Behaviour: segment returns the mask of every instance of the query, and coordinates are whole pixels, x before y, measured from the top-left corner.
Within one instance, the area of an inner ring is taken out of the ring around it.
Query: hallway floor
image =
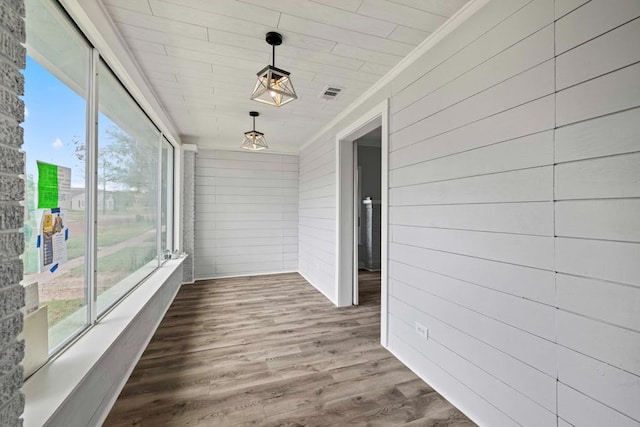
[[[360,291],[361,306],[337,309],[297,273],[202,281],[183,286],[128,381],[104,425],[109,426],[189,426],[267,425],[280,426],[345,426],[350,425],[392,426],[399,425],[424,426],[475,426],[467,418],[379,345],[380,313],[379,273],[361,272]]]

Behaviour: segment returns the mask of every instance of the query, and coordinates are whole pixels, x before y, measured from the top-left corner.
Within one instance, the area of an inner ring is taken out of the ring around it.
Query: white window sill
[[[67,399],[71,397],[78,386],[92,371],[101,358],[125,330],[136,316],[183,262],[184,258],[168,261],[156,271],[143,283],[84,334],[63,353],[48,363],[30,377],[25,383],[22,390],[25,395],[26,401],[23,417],[25,426],[42,426],[46,424]]]

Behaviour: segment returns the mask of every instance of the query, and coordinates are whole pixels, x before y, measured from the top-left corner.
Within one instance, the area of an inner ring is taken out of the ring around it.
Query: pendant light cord
[[[255,116],[253,116],[253,130],[255,133]]]
[[[275,69],[275,45],[272,45],[272,65]]]

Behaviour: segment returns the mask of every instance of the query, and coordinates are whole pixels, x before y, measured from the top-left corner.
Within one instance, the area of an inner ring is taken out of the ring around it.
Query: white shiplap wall
[[[376,96],[359,110],[365,111],[390,94],[389,213],[389,345],[394,354],[482,426],[640,426],[640,98],[640,2],[636,0],[492,0],[391,82],[390,92]],[[334,287],[335,225],[335,133],[359,117],[356,111],[301,153],[300,270],[317,287],[323,291]],[[303,203],[321,210],[304,214],[312,217],[313,227],[303,221]],[[429,340],[423,340],[415,331],[416,320],[429,329]],[[313,232],[303,244],[305,230]],[[317,236],[327,239],[316,245]]]
[[[255,153],[205,149],[198,152],[196,162],[195,279],[292,271],[298,270],[298,156]]]
[[[555,145],[555,207],[556,285],[558,361],[558,416],[574,426],[640,426],[640,56],[640,0],[592,0],[558,19],[556,23],[556,79],[557,89]]]
[[[497,21],[463,47],[424,71],[412,70],[416,80],[395,88],[398,94],[392,98],[390,148],[389,338],[391,350],[450,398],[478,423],[489,426],[556,426],[556,377],[553,210],[554,116],[554,0],[520,2],[508,15],[484,12]],[[429,328],[429,340],[420,340],[415,332],[415,321]]]
[[[300,159],[299,204],[299,272],[320,291],[330,299],[334,301],[335,277],[335,259],[336,177],[336,164],[335,143],[330,137],[318,141],[306,148]]]

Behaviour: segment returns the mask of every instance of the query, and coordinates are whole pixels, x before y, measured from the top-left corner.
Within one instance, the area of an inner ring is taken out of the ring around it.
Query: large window
[[[173,147],[144,112],[54,0],[26,0],[27,64],[25,71],[25,97],[24,148],[26,159],[25,184],[25,253],[23,257],[27,302],[25,321],[27,352],[44,351],[44,360],[92,323],[161,265],[166,250],[172,251]]]
[[[88,324],[87,297],[88,293],[84,273],[86,228],[84,202],[85,192],[85,173],[86,129],[88,83],[91,48],[66,21],[64,15],[40,0],[28,0],[27,5],[27,63],[25,71],[25,97],[24,148],[26,160],[26,195],[25,224],[24,283],[28,285],[27,304],[31,322],[38,322],[37,328],[47,328],[48,342],[46,348],[52,351]]]
[[[160,152],[160,133],[104,64],[100,63],[98,71],[99,81],[98,157],[97,172],[98,187],[97,238],[98,251],[97,270],[98,311],[102,312],[144,278],[158,266],[158,232],[160,224],[158,215]]]

